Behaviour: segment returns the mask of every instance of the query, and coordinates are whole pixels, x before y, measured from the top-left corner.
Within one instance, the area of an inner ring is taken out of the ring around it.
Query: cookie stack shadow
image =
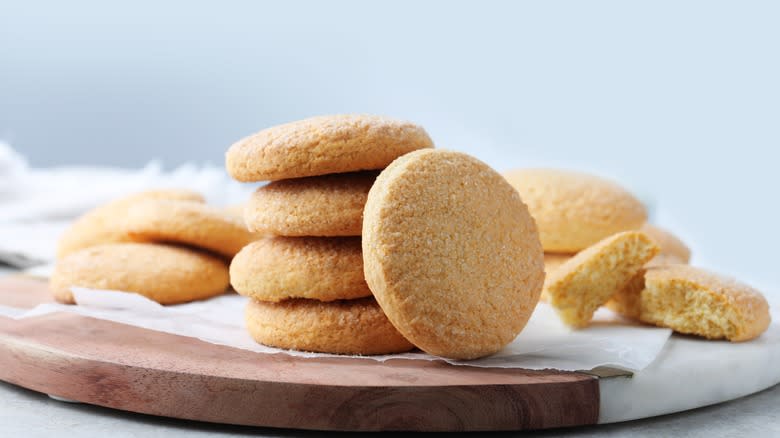
[[[363,209],[370,190],[379,172],[396,158],[408,152],[434,146],[422,128],[413,124],[383,117],[343,115],[312,118],[263,130],[234,144],[226,153],[226,167],[231,176],[242,182],[271,181],[254,192],[242,212],[248,230],[267,236],[245,246],[230,264],[230,283],[238,293],[250,298],[245,315],[247,329],[257,342],[278,348],[328,353],[365,355],[403,352],[415,348],[390,323],[373,297],[364,277],[361,240]]]

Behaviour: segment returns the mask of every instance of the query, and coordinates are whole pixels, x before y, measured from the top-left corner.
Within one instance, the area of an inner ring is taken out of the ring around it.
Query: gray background
[[[224,151],[236,139],[271,125],[322,113],[367,112],[399,117],[422,123],[440,147],[466,151],[502,170],[512,167],[547,165],[584,169],[621,181],[654,204],[655,219],[681,235],[694,247],[695,262],[741,278],[773,294],[780,283],[775,257],[780,244],[776,191],[780,184],[777,168],[780,139],[780,3],[747,1],[559,2],[264,2],[218,1],[49,2],[0,0],[0,134],[36,166],[85,163],[136,167],[158,157],[168,168],[185,161],[222,165]]]

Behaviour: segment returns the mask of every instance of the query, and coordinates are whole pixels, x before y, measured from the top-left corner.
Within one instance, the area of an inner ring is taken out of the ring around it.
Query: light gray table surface
[[[151,438],[155,437],[202,436],[207,437],[234,436],[266,436],[271,437],[336,435],[323,432],[316,432],[221,425],[136,414],[83,404],[73,404],[54,400],[45,395],[0,381],[0,437],[45,437],[66,434],[70,436],[109,436],[113,438],[136,437]],[[605,436],[659,437],[668,436],[705,436],[780,437],[780,384],[762,392],[729,402],[675,414],[623,423],[556,430],[500,433],[495,435],[522,436],[574,436],[578,437]],[[0,276],[9,273],[8,269],[0,268]]]
[[[44,437],[60,435],[67,430],[67,436],[110,436],[114,438],[135,437],[189,437],[256,436],[281,437],[338,435],[321,432],[315,432],[220,425],[136,414],[82,404],[72,404],[54,400],[45,395],[5,383],[0,383],[0,437]],[[669,437],[695,436],[718,437],[780,437],[780,384],[767,390],[735,401],[680,413],[647,419],[615,424],[543,431],[515,432],[499,433],[494,435],[521,436],[566,436],[587,437],[596,436]]]

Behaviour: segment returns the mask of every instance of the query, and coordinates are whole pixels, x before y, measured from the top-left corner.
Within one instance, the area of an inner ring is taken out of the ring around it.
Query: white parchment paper
[[[602,365],[637,372],[649,365],[659,354],[671,333],[668,329],[637,325],[625,320],[605,309],[599,311],[591,327],[581,330],[572,330],[563,325],[550,307],[544,303],[540,303],[526,327],[514,341],[498,353],[488,357],[470,361],[444,360],[456,365],[509,368],[576,370],[590,370]],[[247,298],[234,294],[228,294],[203,301],[171,306],[162,306],[138,294],[73,287],[73,291],[79,305],[42,304],[28,311],[0,306],[0,315],[18,319],[38,316],[54,312],[68,312],[173,334],[197,338],[206,342],[254,351],[261,354],[286,354],[302,357],[339,357],[335,355],[282,350],[257,344],[249,335],[244,326],[243,314]],[[442,359],[420,352],[365,357],[380,361],[395,358],[426,360]]]

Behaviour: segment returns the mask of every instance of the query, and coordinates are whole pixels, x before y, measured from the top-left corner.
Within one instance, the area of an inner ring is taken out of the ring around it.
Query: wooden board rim
[[[63,398],[134,412],[203,421],[258,426],[347,431],[371,431],[384,430],[435,431],[519,430],[594,424],[598,421],[599,397],[598,379],[579,373],[458,367],[440,362],[397,360],[382,363],[367,359],[315,359],[263,354],[205,343],[197,339],[162,333],[74,314],[58,313],[18,321],[0,317],[0,379]],[[0,305],[4,296],[14,291],[34,289],[40,295],[42,284],[33,280],[0,279]],[[132,355],[142,349],[147,356]]]

